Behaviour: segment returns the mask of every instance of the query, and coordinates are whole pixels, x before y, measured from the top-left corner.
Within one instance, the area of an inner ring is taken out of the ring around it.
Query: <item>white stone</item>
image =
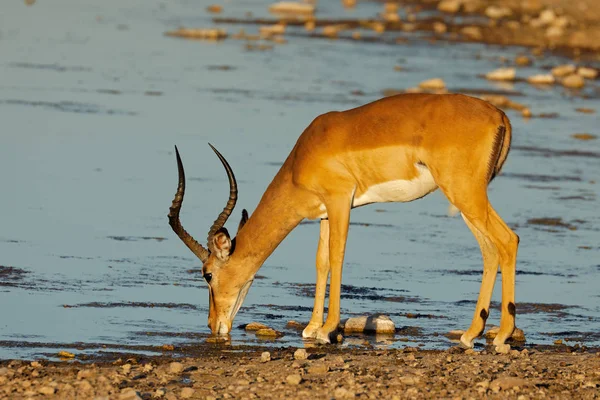
[[[386,315],[376,314],[369,316],[364,316],[349,318],[341,323],[345,333],[384,333],[391,334],[395,333],[395,326],[392,320]]]
[[[515,80],[516,75],[516,71],[515,68],[500,68],[486,74],[485,77],[489,80],[507,81],[511,81]]]

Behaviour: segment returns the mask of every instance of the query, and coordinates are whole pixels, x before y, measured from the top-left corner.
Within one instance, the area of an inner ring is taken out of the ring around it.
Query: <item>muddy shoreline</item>
[[[217,399],[238,398],[242,399],[263,398],[332,398],[339,399],[368,398],[530,398],[597,398],[600,386],[600,349],[565,345],[516,348],[506,355],[493,354],[493,349],[464,350],[454,347],[445,351],[423,350],[413,347],[392,350],[344,348],[335,345],[305,349],[287,348],[233,347],[220,344],[183,349],[175,348],[158,356],[143,356],[125,353],[91,359],[83,363],[78,360],[50,361],[0,361],[0,398],[21,398],[52,397],[64,399],[88,398],[131,399],[167,398]]]

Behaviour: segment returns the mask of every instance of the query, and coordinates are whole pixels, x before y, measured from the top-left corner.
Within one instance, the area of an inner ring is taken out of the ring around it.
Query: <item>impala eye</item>
[[[207,283],[211,283],[210,282],[212,278],[212,273],[207,273],[203,275],[203,276]]]

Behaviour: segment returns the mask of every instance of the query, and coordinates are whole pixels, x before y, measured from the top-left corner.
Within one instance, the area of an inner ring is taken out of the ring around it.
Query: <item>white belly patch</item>
[[[369,187],[362,193],[355,196],[352,206],[357,207],[367,204],[385,202],[407,202],[415,200],[424,196],[433,191],[438,187],[434,180],[432,175],[428,168],[422,165],[416,165],[419,174],[411,180],[397,180],[385,182]]]

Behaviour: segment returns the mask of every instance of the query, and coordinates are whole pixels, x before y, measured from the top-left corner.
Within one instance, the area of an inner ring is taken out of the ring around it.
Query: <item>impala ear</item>
[[[218,259],[222,261],[227,261],[231,253],[232,247],[232,242],[229,235],[227,230],[225,228],[221,228],[213,237],[213,246],[214,252]]]
[[[242,217],[238,227],[238,232],[240,231],[247,221],[249,217],[248,218],[248,213],[246,209],[243,209],[242,212]]]

